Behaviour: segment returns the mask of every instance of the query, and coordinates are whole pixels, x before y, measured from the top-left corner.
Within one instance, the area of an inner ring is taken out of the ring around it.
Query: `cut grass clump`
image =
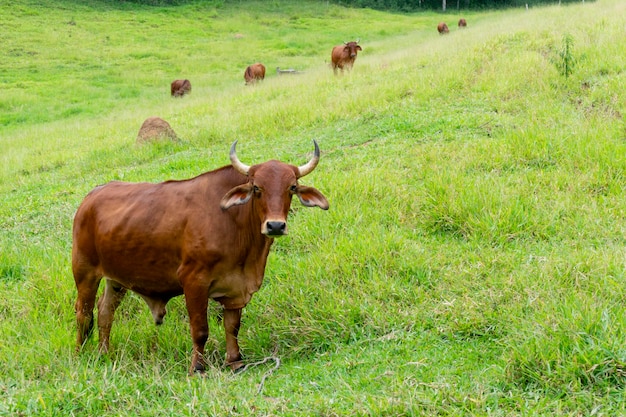
[[[569,395],[580,390],[587,390],[597,394],[603,394],[608,391],[623,390],[626,386],[626,351],[623,346],[624,334],[622,330],[624,326],[621,309],[612,308],[608,309],[580,300],[576,300],[580,308],[574,311],[555,308],[554,312],[543,311],[555,316],[535,316],[536,322],[532,333],[524,334],[519,344],[510,346],[509,361],[507,368],[507,378],[510,383],[526,390],[540,389],[549,392],[553,395]]]
[[[17,283],[26,279],[27,273],[27,269],[23,265],[17,264],[8,264],[0,263],[0,282],[11,283]]]

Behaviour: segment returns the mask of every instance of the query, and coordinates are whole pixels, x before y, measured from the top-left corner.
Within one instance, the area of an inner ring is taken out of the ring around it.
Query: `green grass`
[[[340,7],[322,2],[195,2],[179,7],[145,7],[130,3],[57,1],[47,6],[26,0],[0,6],[3,44],[0,69],[0,200],[0,362],[0,415],[329,415],[618,415],[626,413],[626,321],[623,310],[626,297],[626,97],[626,47],[623,43],[625,6],[616,0],[557,7],[464,14],[470,27],[462,31],[454,26],[461,14],[396,14]],[[112,354],[99,357],[94,339],[75,355],[74,286],[70,268],[71,224],[74,212],[89,189],[110,180],[147,181],[187,178],[228,163],[228,146],[237,139],[239,157],[247,164],[274,158],[296,163],[306,161],[315,138],[323,151],[320,166],[302,182],[322,190],[332,204],[329,211],[306,209],[294,201],[289,236],[277,241],[269,258],[264,285],[245,309],[239,343],[248,364],[275,356],[281,362],[269,361],[236,375],[223,367],[225,346],[222,325],[211,319],[207,378],[187,378],[191,344],[183,297],[171,300],[164,325],[157,328],[139,296],[125,298],[112,330]],[[180,138],[180,142],[134,145],[141,122],[154,114],[168,120]],[[336,78],[328,66],[331,46],[358,37],[363,47],[352,73]],[[243,85],[244,66],[259,60],[269,68],[266,81],[251,88]],[[169,83],[176,78],[190,78],[194,92],[181,99],[169,98]],[[441,19],[447,21],[452,33],[440,37],[434,28]],[[277,76],[275,67],[301,69],[299,76]]]

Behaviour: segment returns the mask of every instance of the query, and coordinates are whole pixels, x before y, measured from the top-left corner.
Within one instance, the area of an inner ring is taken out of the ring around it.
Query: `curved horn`
[[[317,141],[313,140],[315,148],[314,154],[310,161],[304,165],[298,167],[299,174],[299,178],[303,177],[313,171],[317,165],[319,161],[320,157],[320,150]]]
[[[249,171],[250,167],[242,163],[238,158],[235,151],[236,145],[238,141],[236,140],[232,145],[231,147],[229,156],[231,161],[232,166],[239,172],[247,176]]]

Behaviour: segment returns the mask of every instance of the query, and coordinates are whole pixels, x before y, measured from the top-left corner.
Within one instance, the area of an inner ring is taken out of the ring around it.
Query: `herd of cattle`
[[[358,41],[346,42],[342,45],[336,46],[332,49],[331,56],[331,66],[336,75],[337,70],[350,70],[352,67],[357,56],[357,52],[363,49],[359,46]],[[266,67],[261,63],[255,63],[247,67],[244,72],[244,78],[246,85],[252,84],[264,80],[266,72]],[[171,97],[181,97],[191,92],[191,82],[187,79],[178,79],[171,82]],[[290,73],[298,73],[294,70],[281,70],[277,68],[277,74]]]
[[[358,51],[362,51],[362,47],[358,44],[359,40],[356,41],[346,42],[342,45],[335,46],[331,52],[331,67],[336,75],[339,69],[342,73],[344,70],[350,70],[353,66],[357,56]],[[261,81],[265,78],[266,68],[262,63],[255,63],[247,67],[244,72],[244,78],[246,85],[252,84]],[[171,83],[171,96],[176,97],[180,97],[191,92],[191,85],[189,80],[176,80]],[[440,22],[437,27],[438,34],[445,34],[449,33],[449,28],[445,22]],[[463,28],[467,27],[467,23],[466,19],[462,18],[458,21],[458,27]],[[277,67],[277,73],[295,73],[295,70],[281,70]]]
[[[317,189],[300,184],[298,180],[315,170],[320,158],[318,143],[314,141],[314,154],[306,164],[297,166],[273,160],[250,166],[241,162],[236,153],[236,142],[232,144],[229,155],[231,164],[186,180],[157,183],[132,183],[115,181],[96,187],[84,198],[73,219],[72,269],[77,291],[75,310],[77,326],[76,349],[80,350],[92,332],[97,294],[101,280],[105,279],[104,292],[97,301],[98,310],[99,352],[108,353],[110,334],[115,312],[128,289],[135,292],[146,302],[157,325],[163,322],[169,300],[183,294],[189,317],[193,348],[189,374],[204,373],[206,365],[204,351],[209,329],[207,314],[209,299],[217,301],[223,308],[223,323],[226,341],[226,364],[234,370],[241,368],[243,364],[237,338],[243,309],[262,284],[268,255],[275,238],[287,235],[287,218],[294,195],[306,207],[330,208],[326,197]],[[351,69],[361,48],[358,40],[334,47],[331,54],[331,65],[334,72]],[[259,63],[247,67],[244,75],[247,84],[264,79],[265,67]],[[174,81],[171,85],[171,96],[179,97],[191,92],[191,83],[187,79]],[[438,26],[439,33],[448,33],[445,23]],[[467,24],[462,18],[458,26],[463,27]]]
[[[439,34],[445,34],[449,33],[449,29],[446,23],[444,22],[440,22],[437,27]],[[467,23],[466,19],[462,18],[458,21],[458,27],[461,28],[465,28],[467,27]]]

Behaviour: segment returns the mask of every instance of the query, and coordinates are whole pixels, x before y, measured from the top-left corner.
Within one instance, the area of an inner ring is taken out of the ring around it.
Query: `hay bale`
[[[158,140],[170,140],[175,141],[178,139],[176,134],[167,121],[164,120],[158,117],[150,117],[144,121],[139,131],[137,138],[137,143],[141,143]]]

